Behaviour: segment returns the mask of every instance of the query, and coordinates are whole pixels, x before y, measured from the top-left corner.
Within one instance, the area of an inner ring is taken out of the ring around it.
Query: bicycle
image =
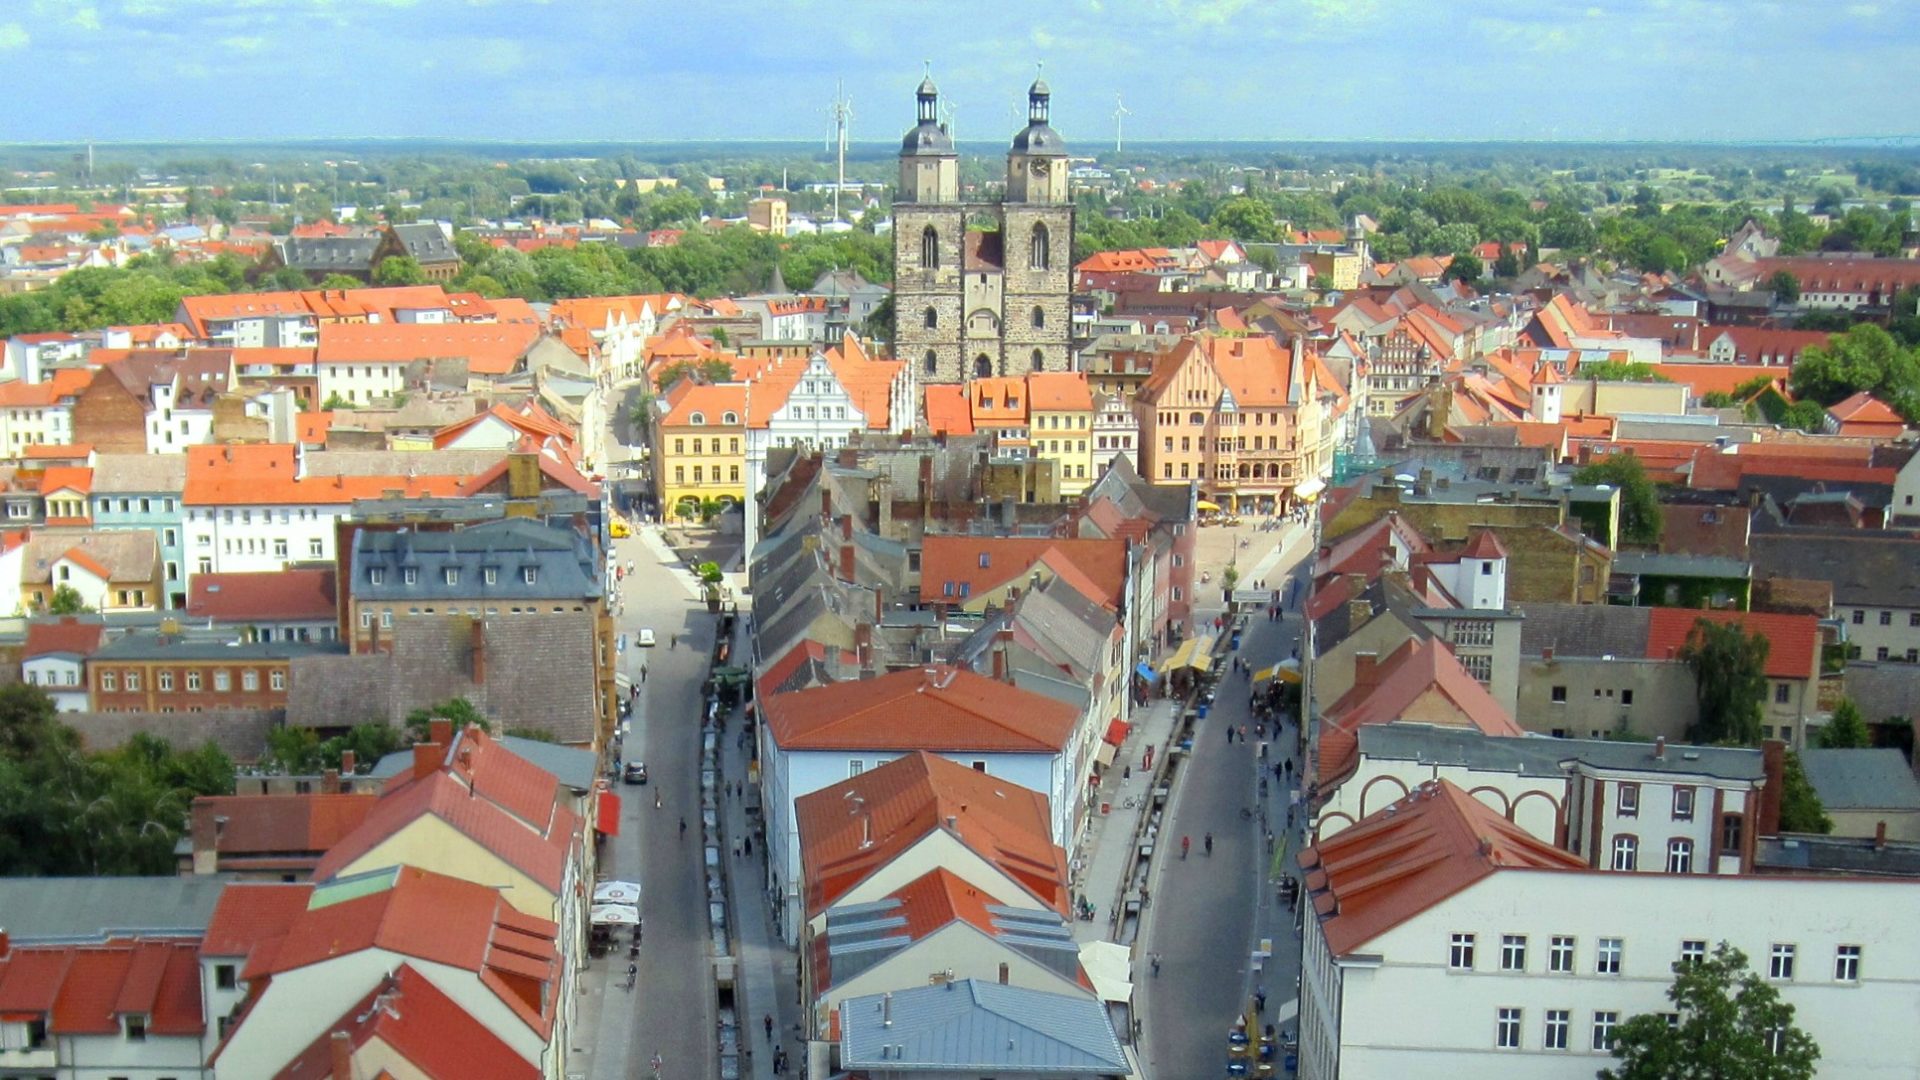
[[[1122,803],[1123,809],[1136,809],[1140,804],[1140,797],[1136,795],[1125,798]]]

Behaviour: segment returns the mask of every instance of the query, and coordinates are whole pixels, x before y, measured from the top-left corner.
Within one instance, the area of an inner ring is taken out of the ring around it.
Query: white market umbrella
[[[625,881],[607,881],[596,885],[592,899],[595,904],[607,903],[633,905],[639,902],[641,890],[639,884]]]
[[[601,926],[638,925],[640,920],[636,906],[621,904],[596,904],[591,908],[590,917],[592,925]]]

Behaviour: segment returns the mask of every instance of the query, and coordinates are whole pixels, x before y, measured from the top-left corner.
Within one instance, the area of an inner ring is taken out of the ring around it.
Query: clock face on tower
[[[1045,176],[1049,170],[1049,162],[1043,158],[1032,162],[1030,167],[1033,174],[1037,176]]]

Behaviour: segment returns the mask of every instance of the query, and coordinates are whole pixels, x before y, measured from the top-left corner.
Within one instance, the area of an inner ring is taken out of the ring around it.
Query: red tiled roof
[[[332,617],[336,611],[336,572],[333,568],[291,569],[274,572],[195,574],[191,580],[186,614],[195,619],[238,620],[282,619],[287,620],[315,620]]]
[[[1029,411],[1091,411],[1094,405],[1086,374],[1082,372],[1048,372],[1027,375]]]
[[[1580,858],[1535,838],[1447,780],[1426,783],[1401,800],[1301,852],[1297,861],[1305,871],[1306,896],[1318,917],[1331,955],[1349,955],[1398,925],[1500,870],[1578,871],[1588,869]]]
[[[339,504],[378,497],[396,489],[411,497],[454,496],[485,485],[479,477],[425,476],[345,476],[296,478],[296,454],[292,444],[223,445],[187,447],[187,476],[181,500],[187,505],[272,505]],[[423,455],[424,464],[433,460]]]
[[[56,653],[70,653],[84,656],[91,655],[101,645],[105,624],[95,621],[82,621],[73,616],[63,616],[57,619],[32,621],[28,625],[21,658],[28,659]]]
[[[1695,397],[1702,397],[1711,392],[1731,394],[1737,387],[1759,377],[1767,377],[1784,386],[1788,372],[1786,368],[1774,366],[1702,363],[1662,363],[1649,365],[1653,372],[1673,382],[1688,386]]]
[[[222,856],[318,856],[352,833],[363,822],[378,800],[369,792],[292,795],[201,796],[194,800],[190,815],[197,820],[226,819],[217,830],[216,849]]]
[[[236,881],[226,886],[221,892],[200,947],[202,957],[248,957],[257,947],[279,939],[305,910],[313,886],[305,883],[287,884]]]
[[[1359,681],[1327,710],[1321,738],[1318,779],[1325,788],[1348,772],[1358,756],[1358,729],[1365,725],[1402,722],[1469,726],[1489,735],[1520,736],[1526,734],[1500,704],[1460,664],[1448,646],[1436,639],[1408,639],[1388,656],[1378,658],[1372,685]],[[1431,691],[1444,699],[1444,707],[1436,710],[1423,707],[1419,704]]]
[[[503,375],[512,371],[540,336],[539,326],[517,323],[388,324],[337,323],[320,326],[317,358],[320,363],[410,362],[415,360],[466,359],[470,373],[478,375]]]
[[[1047,796],[929,753],[917,751],[857,776],[799,798],[794,804],[810,917],[828,908],[860,882],[932,834],[946,830],[1039,901],[1064,915],[1067,911],[1065,851],[1052,843]]]
[[[0,959],[0,1014],[10,1021],[29,1014],[46,1020],[51,1035],[119,1035],[124,1014],[147,1015],[149,1032],[156,1035],[199,1035],[206,1030],[200,1007],[200,969],[192,941],[115,940],[99,944],[47,946],[20,945]]]
[[[921,597],[923,604],[944,600],[961,601],[963,585],[968,598],[979,596],[1023,578],[1046,556],[1052,566],[1060,559],[1077,567],[1098,591],[1098,600],[1119,606],[1125,585],[1125,542],[1111,539],[1068,539],[945,535],[925,537],[922,548]]]
[[[973,426],[966,388],[959,385],[936,384],[924,387],[924,406],[929,434],[937,435],[969,435],[973,433]]]
[[[383,1061],[392,1053],[432,1080],[538,1080],[540,1070],[409,964],[403,964],[347,1010],[275,1076],[273,1080],[334,1080],[332,1061],[334,1034],[343,1032],[356,1052],[377,1039],[384,1049],[375,1060]],[[392,1076],[391,1066],[381,1066],[380,1077]]]
[[[718,428],[743,427],[747,409],[747,383],[708,384],[691,379],[681,379],[663,395],[669,410],[658,422],[662,427],[689,427],[694,413],[701,414],[703,426]],[[729,412],[735,418],[731,425],[724,419]]]
[[[553,792],[549,791],[547,816],[537,829],[475,792],[448,772],[437,771],[430,776],[383,792],[357,828],[331,846],[314,870],[315,881],[324,881],[348,871],[357,861],[423,818],[433,816],[541,886],[547,893],[559,896],[578,823],[571,811],[553,806]]]
[[[1682,652],[1697,621],[1703,619],[1723,625],[1736,624],[1768,640],[1769,650],[1764,672],[1768,678],[1807,680],[1818,676],[1820,628],[1818,618],[1813,615],[1726,611],[1657,607],[1651,609],[1645,656],[1651,659],[1674,659]]]
[[[877,750],[890,751],[1059,753],[1069,744],[1078,713],[1068,704],[968,671],[944,665],[891,672],[879,677],[772,695],[761,705],[774,740],[783,750]]]

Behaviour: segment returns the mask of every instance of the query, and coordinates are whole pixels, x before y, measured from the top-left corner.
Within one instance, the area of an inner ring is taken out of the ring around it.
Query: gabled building
[[[840,1031],[839,1068],[875,1077],[911,1075],[1016,1075],[1043,1080],[1114,1080],[1135,1074],[1137,1067],[1121,1044],[1102,1003],[1089,996],[1064,995],[970,978],[847,1000],[840,1005],[837,1027]]]
[[[539,1080],[544,1074],[540,1066],[523,1058],[416,967],[407,962],[340,1014],[333,1026],[319,1036],[274,1076],[272,1080],[338,1080],[342,1077],[411,1075],[426,1080]]]
[[[688,377],[675,383],[655,400],[659,413],[651,425],[656,506],[669,518],[699,519],[709,502],[729,507],[743,504],[749,492],[746,481],[749,386],[743,383],[710,384]]]
[[[249,641],[324,642],[337,640],[339,619],[336,571],[331,567],[301,567],[272,572],[198,574],[193,579],[185,611],[188,618],[208,626],[236,630]]]
[[[1326,710],[1314,739],[1312,775],[1324,795],[1346,780],[1358,766],[1357,733],[1368,725],[1412,723],[1454,728],[1469,728],[1493,735],[1518,736],[1525,734],[1515,721],[1459,663],[1449,648],[1438,640],[1412,638],[1385,657],[1362,653],[1354,656],[1355,671],[1353,687]]]
[[[0,934],[0,1032],[0,1068],[27,1076],[56,1076],[102,1080],[131,1073],[188,1077],[207,1076],[201,1065],[211,1048],[195,942],[191,937],[114,937],[92,942],[14,944]]]
[[[88,709],[86,661],[103,644],[105,625],[100,619],[62,616],[55,619],[37,620],[28,623],[24,645],[21,651],[21,677],[26,683],[40,687],[50,697],[60,712],[79,712]]]

